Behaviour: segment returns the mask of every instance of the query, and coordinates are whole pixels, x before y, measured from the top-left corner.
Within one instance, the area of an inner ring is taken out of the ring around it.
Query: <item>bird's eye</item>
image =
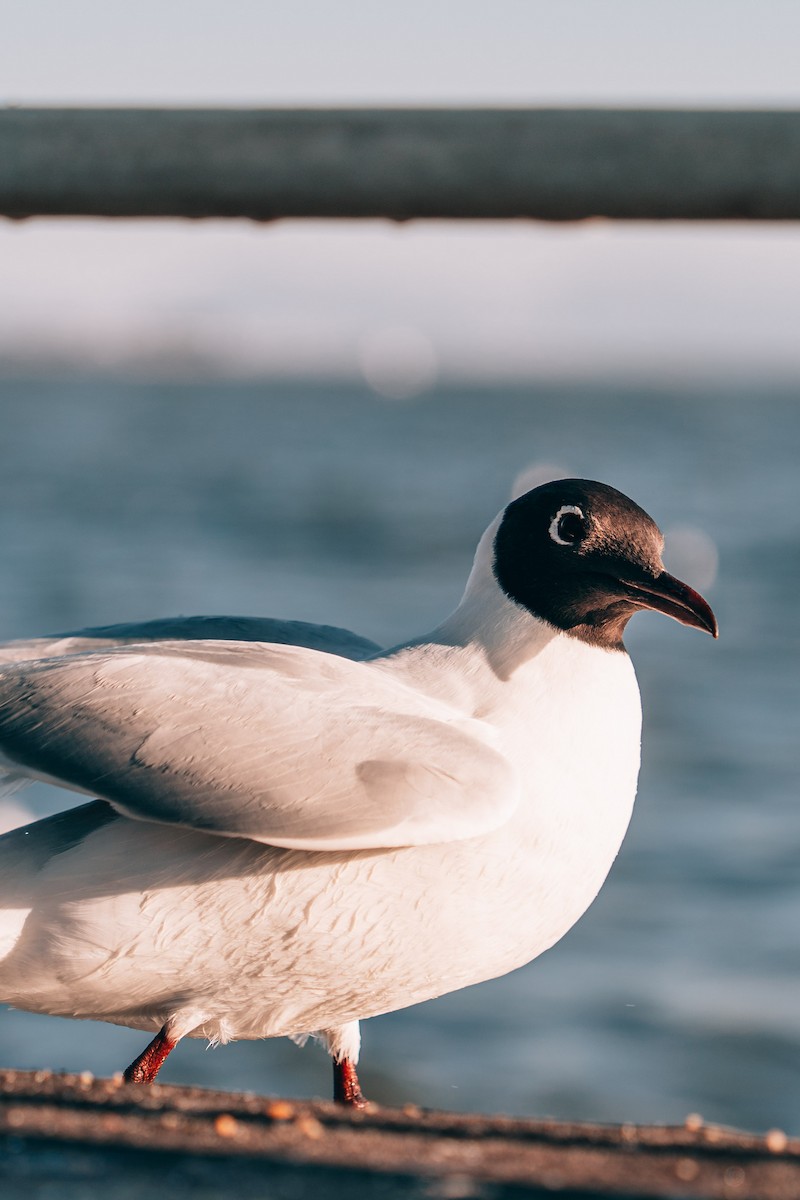
[[[564,505],[558,511],[551,521],[549,528],[549,534],[552,540],[561,546],[574,546],[584,537],[586,530],[584,514],[581,509],[573,505]]]

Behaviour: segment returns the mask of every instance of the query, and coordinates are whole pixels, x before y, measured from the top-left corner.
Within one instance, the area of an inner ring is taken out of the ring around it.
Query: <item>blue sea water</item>
[[[550,463],[567,473],[603,479],[633,496],[666,528],[694,526],[717,546],[720,570],[709,596],[722,626],[719,643],[649,613],[633,620],[628,641],[641,683],[645,713],[643,772],[632,828],[608,882],[592,909],[564,940],[535,963],[503,979],[369,1022],[365,1025],[362,1082],[367,1093],[385,1102],[608,1120],[678,1121],[693,1110],[712,1120],[760,1129],[776,1125],[797,1133],[800,1074],[800,765],[797,746],[800,550],[800,389],[709,386],[702,389],[541,384],[518,388],[452,387],[410,403],[389,404],[354,385],[207,382],[175,384],[88,380],[0,380],[0,637],[10,638],[180,613],[272,614],[347,625],[387,645],[431,627],[457,602],[478,536],[506,499],[512,478],[530,464]],[[238,1044],[210,1051],[194,1041],[182,1044],[163,1070],[163,1080],[298,1095],[328,1095],[330,1070],[321,1050],[280,1041]],[[136,1055],[147,1038],[128,1030],[0,1011],[0,1065],[113,1073]],[[73,800],[41,786],[17,797],[38,815]]]

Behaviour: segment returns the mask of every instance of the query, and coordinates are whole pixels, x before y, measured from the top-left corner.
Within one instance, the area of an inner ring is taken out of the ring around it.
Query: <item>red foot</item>
[[[168,1037],[165,1032],[165,1027],[161,1030],[141,1054],[124,1072],[124,1080],[129,1083],[139,1083],[148,1084],[153,1082],[165,1060],[178,1042]]]
[[[367,1106],[367,1102],[361,1091],[355,1067],[351,1060],[345,1058],[333,1061],[334,1083],[334,1101],[343,1105],[358,1108],[363,1108]]]

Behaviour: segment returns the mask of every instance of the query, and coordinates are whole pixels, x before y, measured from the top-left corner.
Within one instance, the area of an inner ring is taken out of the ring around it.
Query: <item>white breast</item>
[[[529,879],[531,908],[538,910],[539,934],[543,943],[552,944],[574,923],[596,896],[618,852],[629,822],[636,790],[640,759],[641,705],[633,667],[627,654],[598,649],[561,635],[547,644],[530,668],[523,669],[518,685],[530,691],[530,700],[514,703],[503,725],[506,753],[515,761],[529,802],[522,805],[518,817],[520,838],[531,854]]]
[[[30,911],[24,930],[0,969],[3,998],[20,1007],[110,1020],[154,1030],[179,1006],[204,1016],[195,1032],[212,1037],[259,1037],[328,1028],[411,1004],[505,972],[532,959],[563,935],[591,902],[611,866],[627,826],[636,785],[640,716],[635,677],[626,654],[602,651],[527,622],[527,641],[516,658],[498,662],[487,647],[428,644],[374,664],[374,670],[415,680],[423,695],[446,691],[466,716],[483,722],[520,779],[520,802],[513,816],[493,833],[440,844],[329,853],[288,850],[118,817],[54,856],[19,890],[19,905]]]

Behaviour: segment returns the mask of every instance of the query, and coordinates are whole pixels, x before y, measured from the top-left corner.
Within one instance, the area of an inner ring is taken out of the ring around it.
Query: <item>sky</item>
[[[236,374],[364,375],[382,395],[401,397],[442,376],[517,378],[540,375],[797,375],[800,369],[795,292],[800,270],[800,233],[795,226],[639,225],[597,222],[557,228],[535,223],[417,223],[399,229],[379,222],[285,222],[266,228],[240,223],[38,221],[0,224],[0,359],[43,355],[114,367],[142,361],[162,370],[191,359]],[[19,104],[325,105],[330,104],[580,104],[800,107],[800,4],[792,0],[496,0],[491,6],[466,0],[261,1],[141,0],[135,5],[109,0],[0,0],[0,102]]]

